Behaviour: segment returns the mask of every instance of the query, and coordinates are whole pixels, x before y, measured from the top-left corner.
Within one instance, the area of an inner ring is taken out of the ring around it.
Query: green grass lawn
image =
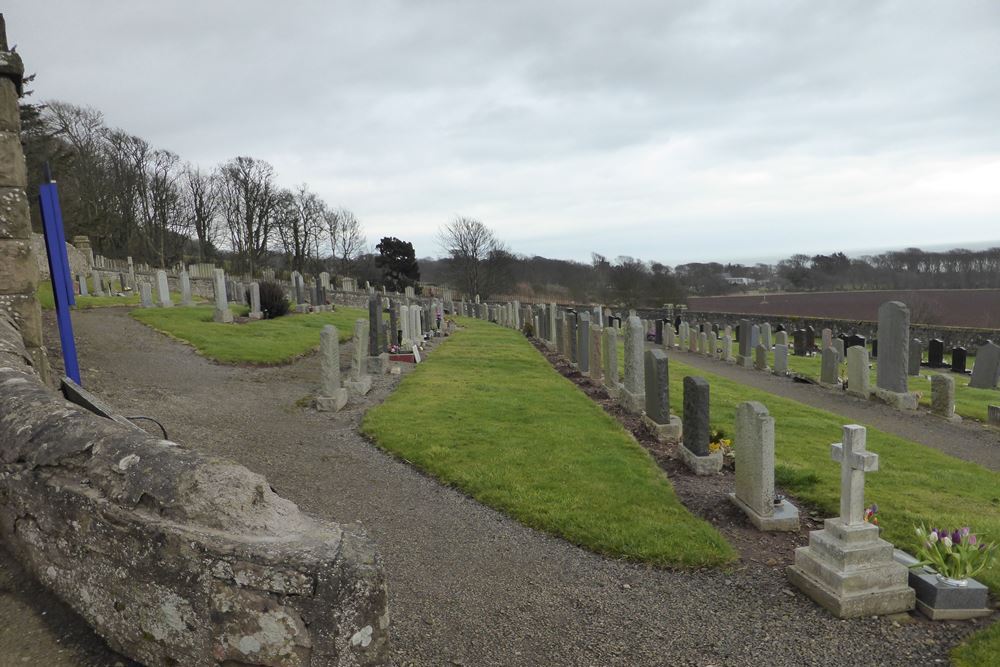
[[[921,366],[920,375],[908,378],[909,391],[920,393],[920,404],[929,407],[931,398],[930,387],[930,376],[939,372],[950,376],[955,380],[955,411],[961,416],[985,422],[987,417],[988,404],[1000,404],[1000,389],[990,389],[972,388],[968,386],[971,376],[951,373],[948,369],[936,370]],[[803,357],[789,354],[788,359],[789,370],[805,377],[818,380],[821,372],[821,356]],[[877,359],[871,359],[871,384],[875,385]],[[846,362],[840,364],[839,371],[840,377],[846,377]],[[773,366],[773,351],[768,351],[768,366]],[[945,363],[950,364],[950,354],[945,354]],[[734,342],[734,355],[737,348]]]
[[[137,306],[140,302],[140,295],[129,293],[125,297],[109,296],[76,296],[76,309],[82,309],[119,306]],[[55,308],[54,297],[51,282],[47,280],[39,283],[36,296],[42,308],[50,310]],[[172,294],[172,300],[176,303],[180,302],[180,294]],[[120,291],[121,287],[118,281],[113,281],[111,285]]]
[[[188,343],[205,357],[227,363],[279,364],[288,362],[319,347],[321,328],[328,324],[337,325],[340,341],[352,339],[355,319],[367,318],[367,311],[355,308],[338,307],[336,311],[306,314],[291,314],[272,320],[261,320],[235,324],[221,324],[213,321],[214,308],[210,306],[196,307],[150,308],[133,310],[130,314],[137,320],[161,332]],[[245,315],[248,307],[231,305],[233,312]]]
[[[732,548],[711,525],[691,515],[679,502],[663,472],[621,425],[552,368],[520,333],[469,318],[459,318],[462,327],[401,382],[399,388],[381,405],[368,412],[361,427],[378,445],[531,527],[545,531],[602,554],[666,565],[691,566],[722,565],[736,557]]]

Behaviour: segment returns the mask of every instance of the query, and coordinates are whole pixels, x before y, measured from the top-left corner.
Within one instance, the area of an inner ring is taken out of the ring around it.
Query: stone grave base
[[[645,396],[642,394],[633,394],[622,386],[619,393],[618,400],[620,405],[627,411],[634,414],[642,414],[645,403]]]
[[[753,360],[751,356],[736,355],[736,364],[742,368],[751,369],[753,368]]]
[[[908,586],[908,569],[894,561],[892,545],[878,537],[878,527],[867,523],[845,527],[839,517],[825,520],[824,529],[809,533],[809,546],[795,549],[795,563],[788,566],[786,572],[791,583],[839,618],[885,615],[912,610],[915,604],[915,592]]]
[[[367,368],[371,373],[378,374],[384,374],[389,372],[390,365],[388,353],[381,353],[380,355],[374,356],[369,356],[367,359]]]
[[[744,512],[750,521],[759,531],[774,531],[797,532],[800,527],[798,510],[793,504],[783,498],[779,504],[774,506],[773,514],[769,516],[762,516],[733,493],[728,494],[731,502]]]
[[[215,310],[213,317],[213,321],[219,323],[232,323],[234,319],[232,311],[227,308],[226,310]]]
[[[916,410],[918,405],[917,394],[909,392],[898,393],[876,387],[872,391],[872,395],[878,400],[899,410]]]
[[[345,388],[351,393],[357,396],[362,396],[367,394],[371,390],[372,384],[372,379],[371,375],[366,374],[355,380],[349,380],[345,381]]]
[[[671,415],[667,424],[657,423],[645,414],[642,414],[642,422],[654,433],[658,441],[662,442],[669,441],[676,441],[680,439],[682,435],[682,423],[679,417]]]
[[[840,381],[833,383],[824,382],[819,379],[816,384],[824,388],[834,390],[841,390],[842,388]]]
[[[682,444],[678,448],[678,453],[683,463],[697,476],[706,476],[716,474],[721,471],[723,463],[723,455],[721,450],[704,456],[700,456],[693,453]]]
[[[859,390],[855,388],[852,388],[850,384],[848,384],[848,388],[846,389],[846,393],[853,396],[867,400],[871,397],[872,392],[870,387],[864,390]]]
[[[613,399],[619,399],[622,387],[621,383],[608,382],[606,379],[603,383],[603,386],[608,395]]]
[[[309,304],[298,304],[295,308],[295,312],[302,314],[310,312],[310,308]]]
[[[909,569],[918,562],[913,556],[897,549],[894,553],[894,560],[908,568],[909,585],[916,591],[916,608],[930,620],[962,620],[990,615],[993,610],[989,608],[988,588],[974,579],[968,580],[968,585],[961,587],[946,585],[938,580],[936,574],[930,573],[922,568]]]
[[[321,412],[335,412],[340,410],[346,405],[348,398],[348,393],[346,389],[342,388],[335,391],[333,396],[317,396],[315,399],[315,408]]]

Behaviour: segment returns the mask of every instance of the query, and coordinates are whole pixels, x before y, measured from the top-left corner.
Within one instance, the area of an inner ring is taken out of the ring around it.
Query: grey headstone
[[[382,319],[381,302],[378,296],[369,296],[368,301],[368,316],[369,320],[368,335],[368,352],[369,356],[377,356],[383,351],[380,345],[379,336],[380,326]]]
[[[820,381],[825,384],[833,385],[838,383],[839,367],[836,350],[832,347],[828,347],[823,350],[822,355],[821,376]]]
[[[646,416],[657,424],[669,424],[669,378],[668,359],[666,353],[660,349],[645,350],[645,371],[644,375],[645,389],[645,406]]]
[[[852,346],[847,349],[847,392],[868,399],[870,392],[870,380],[869,357],[867,349],[862,346]]]
[[[683,399],[683,446],[692,453],[698,456],[708,456],[711,435],[709,419],[710,413],[710,389],[708,381],[702,377],[686,376],[683,381],[684,394]]]
[[[978,347],[975,362],[969,384],[970,387],[987,389],[996,388],[1000,377],[1000,347],[991,341],[987,341],[987,343]]]
[[[193,304],[190,277],[189,273],[186,271],[181,271],[179,278],[181,293],[181,306],[192,306]],[[258,311],[259,309],[259,302],[258,304]]]
[[[922,344],[919,339],[914,338],[910,340],[908,351],[908,361],[907,374],[911,376],[918,376],[920,373],[920,367],[922,359]]]
[[[262,319],[259,283],[257,282],[251,282],[250,287],[251,306],[249,315],[250,319]]]
[[[580,372],[584,374],[589,374],[590,370],[590,313],[584,312],[579,315],[577,350],[577,361]]]
[[[735,438],[734,446],[738,454],[735,481],[735,496],[760,516],[769,517],[774,513],[774,419],[763,404],[755,401],[739,403],[736,413]]]
[[[767,349],[762,343],[758,343],[755,349],[754,369],[763,371],[767,370],[768,353]]]
[[[169,291],[169,286],[166,272],[162,270],[158,270],[156,273],[157,285],[157,296],[158,306],[166,308],[173,306]]]
[[[787,374],[788,368],[788,345],[779,343],[774,346],[774,365],[773,372],[777,375],[783,375]]]
[[[933,413],[946,418],[950,418],[954,417],[955,384],[954,380],[951,376],[935,373],[931,375],[931,408]]]
[[[881,305],[878,311],[878,346],[877,385],[880,389],[897,393],[904,393],[908,391],[907,378],[907,369],[909,361],[909,336],[910,314],[906,305],[897,301],[890,301]]]
[[[140,284],[140,292],[141,308],[150,308],[154,307],[152,296],[152,291],[151,287],[148,283],[144,282]]]

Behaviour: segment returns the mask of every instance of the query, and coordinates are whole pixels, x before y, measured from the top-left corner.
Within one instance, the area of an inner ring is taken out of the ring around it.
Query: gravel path
[[[879,403],[849,396],[845,392],[827,389],[815,384],[794,381],[790,378],[741,367],[694,353],[674,349],[672,354],[681,363],[817,408],[843,415],[846,419],[845,423],[858,423],[900,436],[939,450],[952,456],[976,463],[995,471],[1000,471],[1000,430],[985,426],[975,421],[950,422],[935,416],[925,409],[912,412],[903,412]]]
[[[674,572],[603,558],[527,528],[438,483],[369,444],[355,432],[364,409],[390,392],[396,377],[379,377],[367,405],[354,404],[333,416],[295,406],[319,382],[315,357],[277,368],[247,368],[216,365],[128,318],[124,311],[106,309],[77,313],[75,319],[85,384],[127,414],[148,414],[164,422],[172,439],[212,453],[228,456],[267,476],[273,487],[308,511],[334,521],[362,521],[382,552],[388,580],[394,664],[409,665],[926,665],[946,662],[949,647],[983,623],[930,623],[917,618],[835,620],[788,586],[782,567],[791,554],[777,554],[773,563],[739,562],[729,571]]]

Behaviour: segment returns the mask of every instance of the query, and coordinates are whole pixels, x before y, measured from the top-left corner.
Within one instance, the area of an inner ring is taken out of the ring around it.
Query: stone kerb
[[[72,406],[45,388],[30,368],[20,335],[7,317],[0,317],[0,499],[0,530],[5,546],[45,585],[77,611],[116,650],[144,664],[205,666],[223,664],[270,665],[376,665],[386,660],[388,630],[385,583],[380,559],[368,537],[358,528],[313,519],[273,492],[265,479],[243,467],[139,432]]]

